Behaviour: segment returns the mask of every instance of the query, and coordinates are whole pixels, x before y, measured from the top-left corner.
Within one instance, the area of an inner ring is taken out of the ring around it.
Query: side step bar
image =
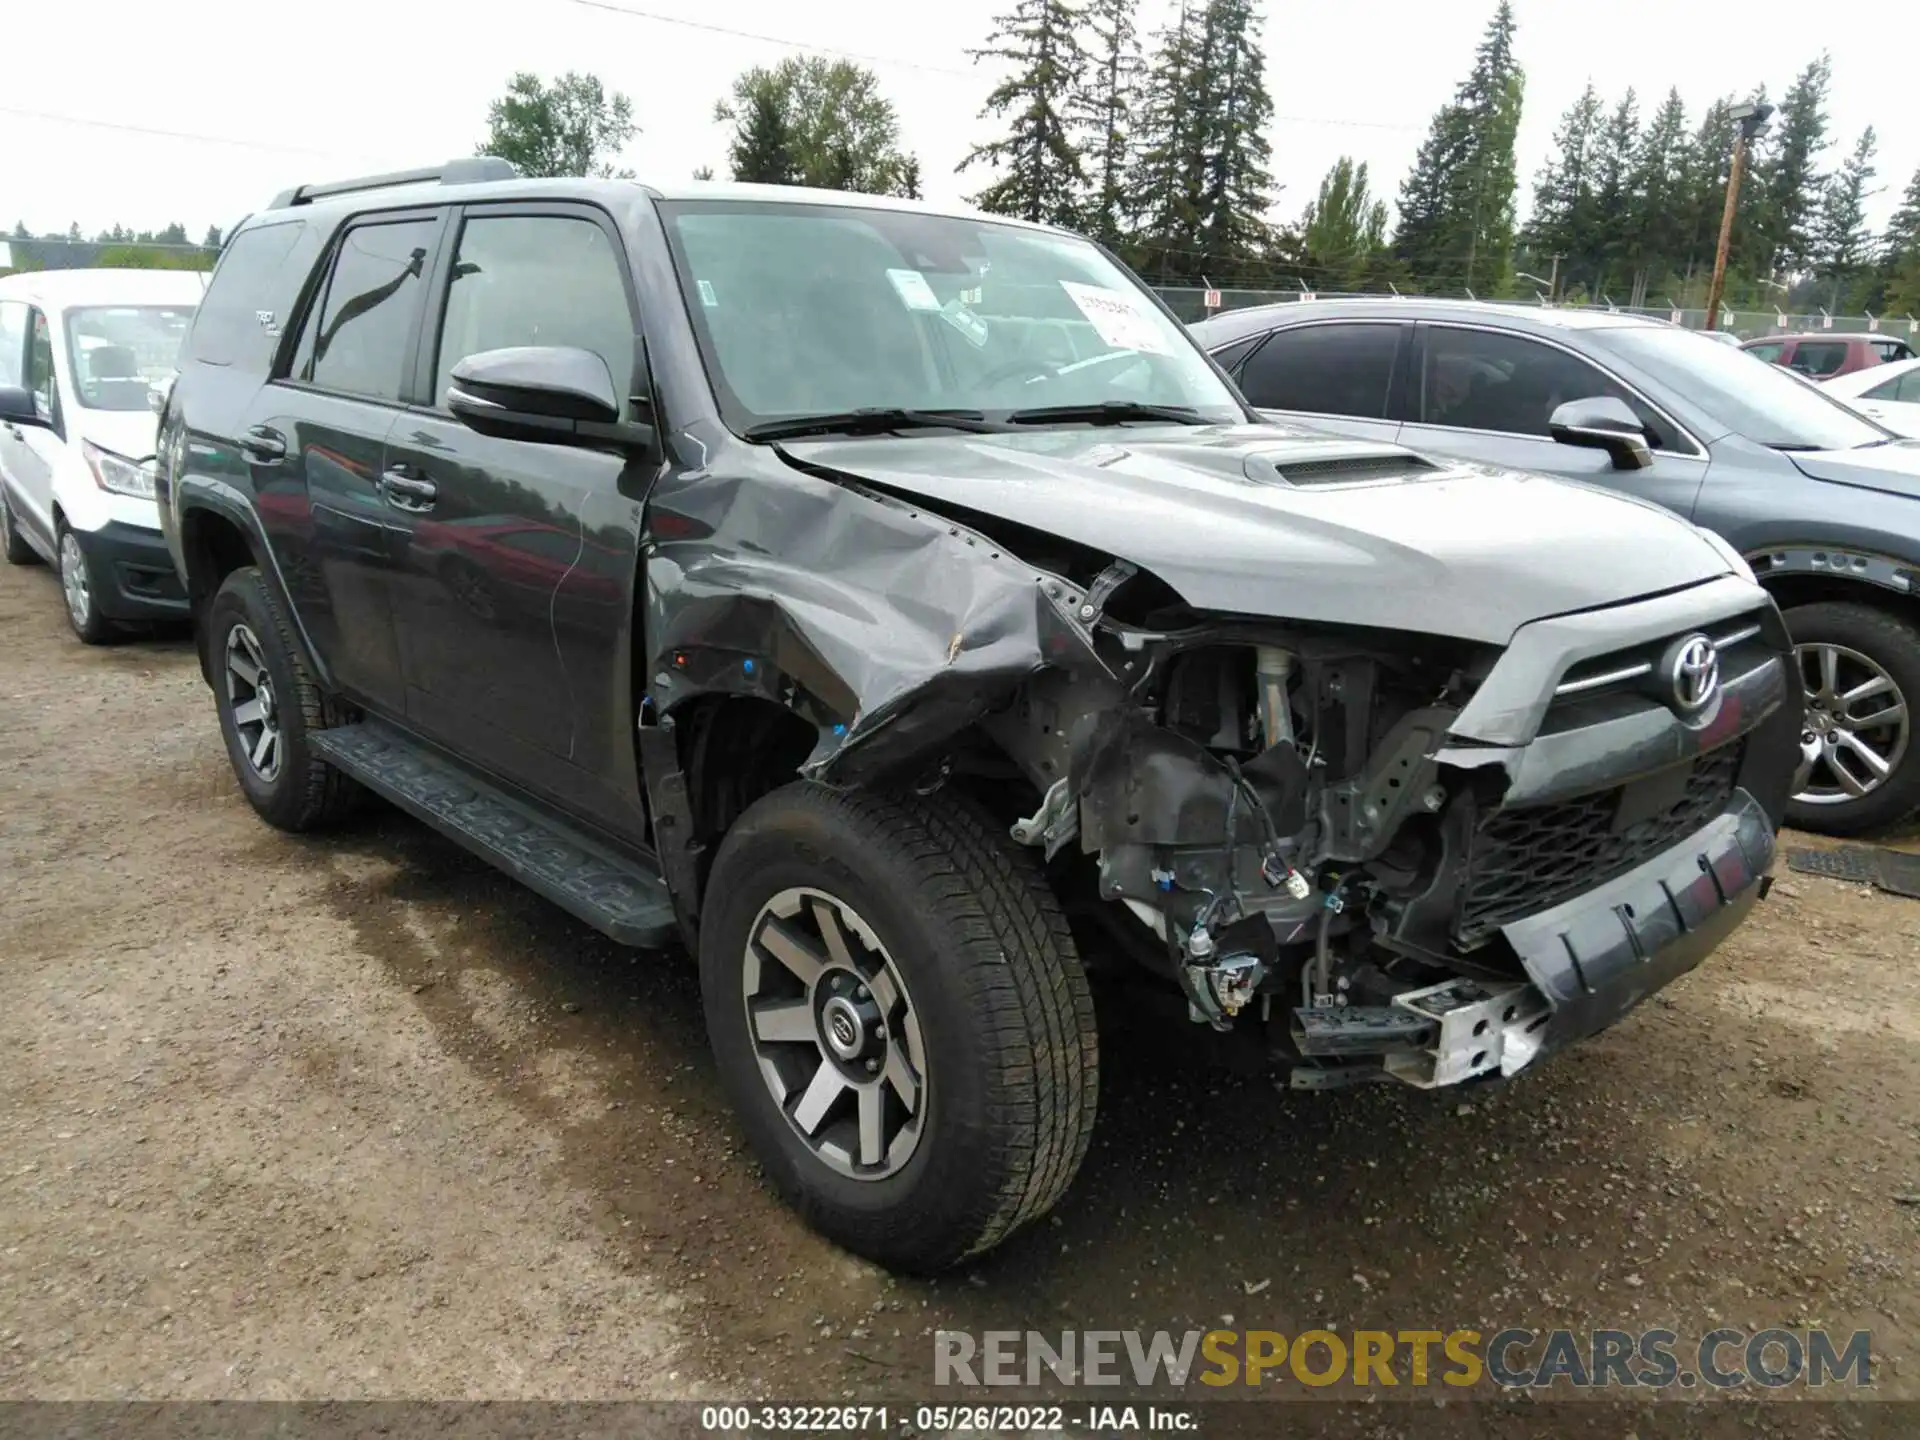
[[[481,780],[391,728],[370,721],[317,732],[311,742],[328,763],[620,943],[649,949],[675,943],[678,932],[670,896],[660,875]]]

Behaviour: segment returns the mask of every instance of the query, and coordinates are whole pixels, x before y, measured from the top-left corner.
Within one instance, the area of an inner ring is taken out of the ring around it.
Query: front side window
[[[128,306],[124,307],[85,307],[66,311],[65,323],[70,379],[76,403],[84,408],[119,411],[146,409],[149,385],[173,372],[181,345],[195,314],[190,306]]]
[[[24,385],[26,344],[28,328],[28,306],[22,301],[0,301],[0,386],[19,387]]]
[[[27,385],[33,395],[36,408],[41,418],[57,428],[61,422],[61,405],[54,360],[51,328],[44,312],[36,309],[31,312],[31,326],[27,365],[28,370]]]
[[[724,418],[738,432],[765,421],[870,408],[970,411],[995,420],[1019,411],[1065,406],[1174,406],[1208,420],[1239,422],[1246,412],[1188,335],[1129,274],[1095,246],[1073,237],[980,219],[850,206],[704,201],[661,206],[687,306]]]
[[[403,390],[411,339],[422,302],[425,273],[438,224],[434,219],[357,226],[346,234],[335,258],[322,305],[310,314],[301,343],[304,377],[322,389],[376,400],[397,401]]]
[[[587,349],[606,361],[618,397],[629,395],[635,351],[635,327],[614,246],[606,231],[588,219],[556,216],[477,216],[468,217],[460,236],[439,341],[434,403],[442,403],[455,365],[466,356],[489,350],[521,346],[563,346]]]
[[[1242,373],[1241,388],[1251,404],[1259,408],[1376,419],[1386,419],[1393,372],[1403,327],[1390,323],[1310,325],[1279,330],[1250,358]]]
[[[1847,346],[1842,342],[1803,342],[1796,346],[1791,363],[1792,368],[1813,377],[1829,376],[1839,372],[1846,360]]]
[[[1559,406],[1573,400],[1601,397],[1619,398],[1647,423],[1651,416],[1632,394],[1593,366],[1560,349],[1509,333],[1437,327],[1427,329],[1421,381],[1421,416],[1426,424],[1550,438],[1549,419]],[[1664,441],[1649,435],[1656,446]]]
[[[1778,363],[1785,347],[1781,343],[1770,342],[1746,347],[1747,353],[1758,359],[1770,364]]]
[[[1882,362],[1893,362],[1912,358],[1913,352],[1905,343],[1896,339],[1887,338],[1871,340],[1868,345]]]

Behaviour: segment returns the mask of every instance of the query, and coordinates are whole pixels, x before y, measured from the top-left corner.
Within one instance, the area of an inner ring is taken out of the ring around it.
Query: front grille
[[[1498,927],[1554,906],[1607,882],[1703,827],[1724,809],[1737,781],[1741,746],[1736,742],[1708,752],[1692,761],[1678,801],[1619,829],[1615,824],[1628,788],[1616,787],[1560,803],[1495,811],[1481,821],[1472,837],[1466,887],[1455,935],[1464,944],[1475,944]]]

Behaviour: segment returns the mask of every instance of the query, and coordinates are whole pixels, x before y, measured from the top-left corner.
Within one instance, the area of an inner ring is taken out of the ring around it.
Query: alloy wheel
[[[73,532],[67,530],[62,536],[59,549],[61,582],[69,615],[75,630],[85,632],[92,621],[92,606],[89,577],[85,556]]]
[[[235,624],[229,632],[225,649],[225,686],[234,726],[251,769],[264,781],[273,782],[281,769],[284,747],[277,700],[259,641],[247,624]]]
[[[918,1017],[895,962],[870,927],[847,903],[820,890],[801,887],[781,891],[763,904],[750,929],[743,960],[745,1017],[761,1075],[778,1109],[810,1152],[835,1172],[859,1180],[882,1180],[900,1171],[919,1143],[927,1110],[926,1058]]]
[[[1796,656],[1806,697],[1807,713],[1802,735],[1802,761],[1795,778],[1795,800],[1806,805],[1835,805],[1859,800],[1878,790],[1903,762],[1910,740],[1911,724],[1907,699],[1889,673],[1869,656],[1844,645],[1822,642],[1796,646]]]

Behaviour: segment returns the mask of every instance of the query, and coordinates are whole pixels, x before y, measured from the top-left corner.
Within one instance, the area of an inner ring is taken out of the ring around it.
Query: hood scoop
[[[1246,456],[1242,469],[1247,479],[1262,484],[1281,484],[1297,488],[1342,488],[1417,480],[1442,473],[1440,468],[1410,451],[1395,446],[1359,443],[1321,443],[1265,450]]]

